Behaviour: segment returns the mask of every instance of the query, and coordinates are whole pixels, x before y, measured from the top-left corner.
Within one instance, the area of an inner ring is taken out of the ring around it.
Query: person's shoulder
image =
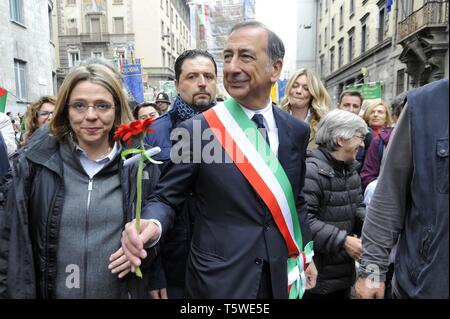
[[[170,128],[172,125],[171,117],[170,117],[169,113],[164,113],[157,118],[151,126],[152,129],[165,128]]]

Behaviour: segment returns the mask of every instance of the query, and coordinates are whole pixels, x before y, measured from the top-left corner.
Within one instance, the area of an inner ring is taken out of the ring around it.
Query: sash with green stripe
[[[311,262],[313,254],[313,241],[306,244],[302,252],[303,243],[302,235],[295,203],[295,199],[290,182],[283,168],[254,123],[248,117],[237,102],[230,97],[226,102],[218,105],[203,113],[206,120],[213,131],[216,138],[238,168],[262,199],[271,213],[278,228],[285,240],[288,250],[287,272],[288,276],[288,293],[290,299],[302,298],[306,285],[305,271],[307,264]]]

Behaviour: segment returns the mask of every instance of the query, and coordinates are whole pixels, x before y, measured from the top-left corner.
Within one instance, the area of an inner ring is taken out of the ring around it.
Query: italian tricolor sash
[[[271,213],[278,228],[285,240],[288,250],[287,272],[288,276],[288,293],[290,299],[302,298],[305,290],[306,277],[304,273],[307,264],[311,262],[313,255],[313,242],[308,242],[302,251],[303,244],[302,235],[295,203],[295,199],[290,182],[283,168],[254,123],[248,117],[237,102],[230,97],[226,102],[218,105],[203,113],[205,118],[217,139],[238,168],[262,199]]]

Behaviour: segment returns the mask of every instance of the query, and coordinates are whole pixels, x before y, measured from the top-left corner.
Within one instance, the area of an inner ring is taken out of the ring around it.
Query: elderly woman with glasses
[[[306,159],[306,178],[303,190],[307,201],[309,220],[314,242],[315,252],[314,261],[318,271],[317,286],[305,293],[305,298],[315,299],[328,298],[350,298],[350,289],[355,280],[355,261],[358,261],[362,252],[361,240],[354,235],[360,234],[365,211],[360,178],[357,172],[356,154],[359,147],[364,147],[364,137],[368,130],[366,123],[358,116],[350,112],[342,110],[333,110],[323,117],[319,124],[315,140],[319,148],[312,151]]]
[[[44,125],[49,123],[52,117],[55,106],[56,101],[56,97],[50,96],[42,96],[38,101],[30,105],[27,111],[25,121],[25,130],[22,141],[23,144],[27,144],[30,138],[35,131]]]
[[[131,267],[121,249],[120,240],[124,225],[135,218],[137,163],[125,166],[120,154],[122,146],[113,140],[113,134],[120,125],[133,120],[120,82],[108,68],[98,63],[74,68],[64,80],[57,98],[52,120],[45,134],[41,132],[38,140],[34,140],[19,156],[14,164],[4,216],[0,216],[0,298],[146,298],[148,294],[148,269],[156,248],[147,248],[145,262],[141,267],[145,281],[130,275]],[[159,176],[159,170],[154,164],[146,162],[142,182],[142,199],[150,195]],[[108,267],[111,262],[114,266],[113,275]]]

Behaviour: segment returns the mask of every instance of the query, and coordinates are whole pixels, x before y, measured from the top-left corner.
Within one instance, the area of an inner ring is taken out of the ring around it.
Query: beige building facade
[[[72,67],[77,65],[83,60],[93,57],[102,57],[118,64],[126,60],[130,63],[139,59],[142,66],[142,74],[145,100],[153,100],[155,95],[160,89],[160,81],[170,81],[175,78],[174,63],[177,56],[186,49],[190,47],[191,36],[190,29],[189,8],[185,0],[57,0],[57,22],[59,64],[58,73],[58,82],[61,83],[65,76]]]
[[[348,85],[365,83],[370,84],[381,82],[382,90],[381,99],[389,103],[397,95],[413,87],[427,83],[433,80],[429,76],[421,81],[416,79],[418,71],[411,66],[417,62],[413,52],[417,52],[416,47],[409,48],[405,43],[405,39],[414,38],[414,34],[429,27],[431,22],[418,21],[418,11],[422,16],[430,13],[424,8],[431,3],[441,2],[433,8],[439,7],[440,15],[435,20],[442,24],[448,22],[448,1],[434,1],[418,0],[394,1],[389,9],[389,1],[383,0],[319,0],[318,16],[317,49],[317,59],[318,71],[334,102],[338,102],[339,95]],[[437,53],[445,55],[445,45],[448,55],[448,27],[441,26],[437,28],[442,32],[438,39],[444,39],[447,31],[447,42],[440,40],[434,52],[429,51],[429,59]],[[442,72],[435,70],[435,79],[443,77],[445,67],[443,62],[438,65]],[[416,15],[414,22],[410,22],[400,31],[400,27]],[[429,65],[422,68],[426,70],[430,69]]]

